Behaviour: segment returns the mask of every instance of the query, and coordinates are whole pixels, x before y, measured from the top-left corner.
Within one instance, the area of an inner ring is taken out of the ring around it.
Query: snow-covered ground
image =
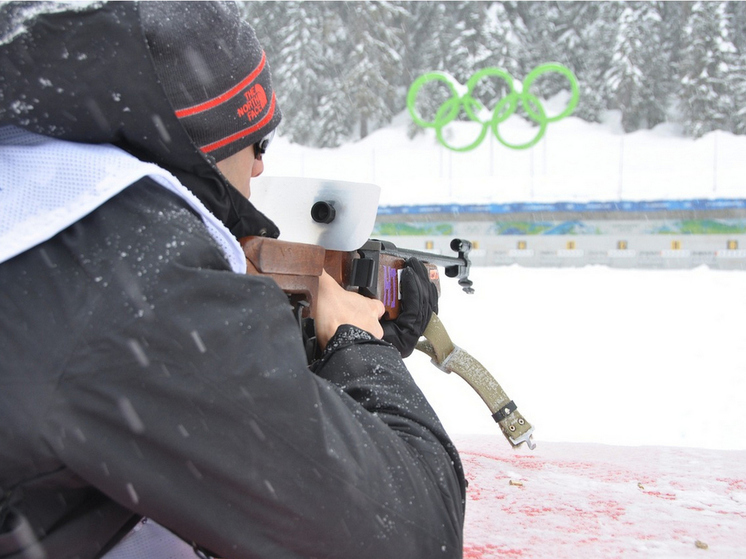
[[[474,268],[475,295],[462,294],[455,282],[444,280],[439,313],[454,342],[470,352],[492,372],[535,428],[536,451],[511,449],[483,403],[460,378],[439,372],[417,351],[407,363],[459,446],[469,480],[465,553],[468,558],[527,557],[746,557],[746,312],[746,276],[743,272],[707,270],[627,270],[592,267],[573,269],[510,268]],[[746,139],[717,131],[697,140],[682,138],[674,125],[623,135],[613,112],[603,124],[590,124],[571,117],[550,125],[545,138],[532,151],[511,151],[488,138],[475,152],[456,154],[434,145],[432,130],[410,141],[406,135],[407,114],[360,142],[333,149],[307,149],[278,138],[265,158],[267,175],[316,177],[375,183],[382,187],[381,204],[452,202],[631,200],[746,197]],[[523,142],[533,133],[521,121],[506,122],[504,136]],[[454,143],[467,143],[473,125],[454,126]]]
[[[468,296],[451,280],[443,280],[439,314],[454,342],[469,352],[491,371],[536,429],[536,440],[631,445],[665,445],[746,450],[746,331],[742,326],[746,317],[746,276],[742,272],[716,271],[704,267],[693,270],[631,270],[602,267],[540,269],[513,266],[498,268],[474,268],[472,276],[476,293]],[[452,433],[497,433],[497,428],[485,407],[469,386],[455,375],[444,374],[430,364],[428,357],[418,353],[409,358],[409,366]]]

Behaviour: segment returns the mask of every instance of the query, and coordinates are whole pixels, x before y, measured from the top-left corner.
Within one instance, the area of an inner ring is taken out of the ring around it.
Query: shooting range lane
[[[385,206],[380,208],[373,235],[406,248],[425,248],[438,253],[446,251],[451,238],[460,237],[470,240],[474,246],[471,256],[474,265],[486,266],[518,264],[533,267],[576,267],[595,264],[619,268],[691,268],[701,265],[719,269],[746,269],[746,198],[728,199],[654,200],[636,202],[540,203],[438,204],[414,206]]]

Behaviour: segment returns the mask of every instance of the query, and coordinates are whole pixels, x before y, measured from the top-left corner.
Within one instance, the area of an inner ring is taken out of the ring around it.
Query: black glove
[[[426,328],[433,312],[437,314],[438,310],[438,294],[435,285],[430,281],[428,272],[424,265],[417,258],[411,257],[406,261],[405,267],[402,271],[400,281],[401,303],[400,313],[395,320],[381,321],[384,333],[383,339],[395,346],[403,357],[408,357],[413,351],[416,345]]]

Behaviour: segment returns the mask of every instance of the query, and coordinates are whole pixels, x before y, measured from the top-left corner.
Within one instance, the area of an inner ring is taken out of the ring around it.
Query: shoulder
[[[103,258],[111,258],[126,263],[128,258],[135,257],[137,262],[144,264],[179,260],[183,265],[204,268],[231,269],[220,247],[208,230],[199,214],[183,199],[176,194],[166,189],[149,177],[143,177],[76,224],[79,234],[75,238],[85,238],[84,249]]]

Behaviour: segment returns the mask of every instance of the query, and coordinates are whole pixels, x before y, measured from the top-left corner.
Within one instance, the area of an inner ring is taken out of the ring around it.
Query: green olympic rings
[[[434,128],[439,142],[445,147],[453,151],[462,152],[469,151],[481,144],[490,129],[501,144],[512,149],[527,149],[537,144],[544,135],[548,123],[557,121],[571,114],[579,102],[579,87],[574,74],[566,67],[557,63],[548,63],[539,66],[530,72],[523,82],[515,83],[513,77],[505,70],[494,67],[486,68],[475,73],[464,86],[451,76],[442,72],[433,72],[422,75],[412,83],[407,96],[407,106],[414,123],[424,128]],[[571,98],[566,108],[556,116],[548,117],[539,99],[528,91],[538,76],[549,72],[559,73],[568,80],[571,90]],[[498,126],[515,113],[519,102],[530,119],[540,126],[534,138],[522,144],[511,144],[502,137]],[[437,111],[433,121],[426,121],[417,113],[415,105],[419,90],[430,81],[441,81],[450,89],[451,95]],[[458,147],[449,145],[443,135],[443,129],[457,118],[462,107],[470,120],[483,126],[474,143]],[[496,76],[506,82],[510,92],[499,101],[491,112],[471,95],[481,78]]]

